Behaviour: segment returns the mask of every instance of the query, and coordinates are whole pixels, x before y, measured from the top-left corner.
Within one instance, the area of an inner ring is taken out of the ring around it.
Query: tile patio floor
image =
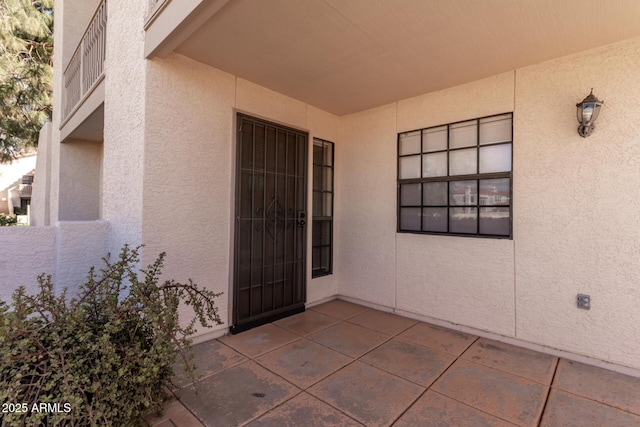
[[[234,336],[227,336],[196,346],[196,363],[199,368],[198,394],[182,379],[175,393],[178,399],[167,404],[163,416],[146,418],[151,426],[208,427],[244,425],[252,426],[522,426],[617,426],[640,426],[640,379],[435,326],[339,300],[335,300],[309,309],[305,312]]]

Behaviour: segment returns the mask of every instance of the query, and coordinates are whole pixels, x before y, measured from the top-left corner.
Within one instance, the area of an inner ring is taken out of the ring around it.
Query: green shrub
[[[10,304],[0,301],[0,397],[2,426],[68,426],[129,426],[138,424],[142,414],[159,409],[165,397],[164,386],[170,386],[175,360],[180,357],[188,375],[193,378],[191,342],[187,337],[194,333],[196,320],[205,327],[222,323],[213,299],[220,295],[200,288],[190,280],[183,284],[171,280],[159,283],[165,253],[161,254],[153,264],[142,270],[139,278],[135,271],[139,258],[139,248],[132,249],[125,245],[117,261],[110,263],[105,259],[106,266],[97,274],[92,266],[86,283],[81,286],[78,296],[68,301],[65,290],[59,297],[54,294],[51,276],[38,276],[39,291],[35,296],[27,295],[24,286],[15,291]],[[179,302],[192,306],[196,316],[187,326],[181,326],[178,316]]]
[[[6,215],[2,213],[0,213],[0,226],[15,226],[17,223],[17,217],[14,215]]]

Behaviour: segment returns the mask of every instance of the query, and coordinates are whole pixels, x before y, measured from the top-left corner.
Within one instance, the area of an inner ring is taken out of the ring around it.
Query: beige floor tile
[[[558,388],[597,401],[640,415],[640,378],[633,377],[617,373],[600,368],[572,361],[561,359],[558,366],[553,385]]]
[[[318,331],[334,324],[340,321],[339,319],[325,315],[319,312],[311,310],[306,310],[308,311],[284,318],[273,323],[280,327],[281,327],[301,335],[307,335]]]
[[[306,393],[301,393],[248,425],[251,427],[297,427],[301,426],[310,427],[358,427],[362,425],[339,411],[316,398],[311,396]]]
[[[587,399],[556,389],[552,389],[541,423],[541,427],[554,427],[558,426],[567,427],[634,427],[640,426],[640,416],[591,400]]]
[[[190,411],[185,411],[171,418],[171,420],[175,426],[180,427],[208,427],[201,423]]]
[[[305,389],[351,362],[353,359],[328,348],[306,339],[301,339],[270,352],[256,359],[257,362],[300,388]]]
[[[540,418],[548,391],[548,387],[530,380],[460,359],[458,359],[434,384],[431,389],[480,410],[521,426],[536,426]]]
[[[412,342],[394,338],[368,353],[359,360],[424,386],[429,386],[456,359],[453,355],[428,348]]]
[[[342,322],[308,336],[309,339],[335,350],[350,357],[358,357],[378,346],[391,337],[389,335],[346,322]]]
[[[336,299],[313,307],[309,309],[339,319],[347,319],[370,309],[366,307],[341,300]]]
[[[424,388],[361,362],[356,361],[337,372],[310,388],[308,392],[343,412],[367,426],[388,426],[426,389]]]
[[[227,335],[218,339],[219,341],[240,353],[248,357],[253,358],[300,338],[300,336],[277,326],[270,324],[266,324],[235,335]]]
[[[395,335],[415,324],[419,322],[418,321],[390,313],[374,310],[369,310],[349,319],[349,322],[391,335]]]
[[[153,427],[176,427],[176,424],[174,423],[170,420],[166,420],[158,424],[152,424]]]
[[[211,375],[239,364],[247,360],[247,358],[216,340],[213,340],[193,346],[194,358],[191,362],[196,368],[195,374],[196,380],[205,378]],[[192,382],[190,378],[184,376],[182,367],[179,365],[183,362],[179,356],[174,366],[174,370],[175,374],[173,380],[176,385],[180,387],[184,387]]]
[[[398,335],[400,337],[434,349],[446,352],[458,356],[464,352],[477,338],[476,336],[420,322]]]
[[[396,427],[414,427],[418,426],[441,427],[460,427],[464,426],[477,427],[514,427],[516,425],[483,412],[438,393],[428,390],[400,418],[393,426]]]
[[[144,419],[149,425],[154,426],[159,425],[168,420],[173,416],[181,412],[186,411],[185,407],[179,400],[175,399],[171,399],[163,403],[162,412],[159,416],[154,413],[147,414]]]
[[[246,423],[258,417],[299,393],[299,389],[252,361],[249,361],[209,377],[197,383],[197,395],[189,388],[183,389],[176,393],[179,399],[207,426],[232,426]]]
[[[519,347],[483,338],[480,338],[462,354],[462,358],[490,367],[520,376],[548,385],[552,384],[551,383],[557,362],[557,357],[552,356]]]

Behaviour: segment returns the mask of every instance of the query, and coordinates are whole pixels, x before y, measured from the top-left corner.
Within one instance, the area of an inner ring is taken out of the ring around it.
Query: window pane
[[[333,150],[334,146],[333,143],[326,142],[324,148],[324,164],[328,166],[333,166]]]
[[[400,229],[408,231],[420,231],[421,227],[421,208],[400,208]]]
[[[470,208],[466,207],[464,208],[450,208],[449,212],[450,226],[450,232],[455,233],[464,233],[477,234],[477,207]]]
[[[481,234],[485,234],[509,236],[510,234],[510,209],[507,207],[491,207],[487,208],[480,208],[480,220],[479,225]]]
[[[333,194],[331,193],[324,193],[323,196],[324,200],[322,216],[332,216],[333,212],[332,211],[332,204]]]
[[[400,135],[400,142],[399,153],[400,155],[415,154],[420,153],[421,148],[420,131],[416,131],[412,132],[406,133]]]
[[[442,150],[447,150],[447,126],[442,126],[442,127],[427,129],[423,131],[423,151],[428,152]]]
[[[466,180],[464,181],[453,181],[449,183],[449,187],[450,191],[449,196],[449,204],[455,206],[469,206],[477,204],[476,198],[477,196],[477,180]]]
[[[480,180],[480,205],[510,205],[510,178],[504,178],[502,179],[494,179]]]
[[[511,156],[512,144],[502,144],[493,146],[481,147],[480,150],[480,173],[503,172],[511,171],[512,166],[511,162],[512,154]]]
[[[420,156],[412,156],[410,157],[405,157],[401,158],[399,163],[400,171],[399,175],[400,179],[420,178]]]
[[[424,183],[424,205],[429,206],[447,206],[447,182],[433,182],[431,183]]]
[[[447,152],[440,152],[442,153],[427,154],[423,155],[423,177],[428,177],[447,176]]]
[[[313,163],[318,165],[322,165],[323,163],[323,143],[317,140],[314,140],[313,151]]]
[[[512,119],[511,114],[510,114],[486,118],[480,120],[480,144],[485,144],[512,141],[511,131],[512,133]]]
[[[424,231],[442,232],[446,232],[448,224],[447,217],[447,208],[424,208],[423,211],[423,227]]]
[[[401,206],[417,206],[421,205],[421,184],[404,184],[400,186],[401,202]]]
[[[321,251],[319,247],[318,248],[314,247],[313,249],[312,247],[312,267],[313,271],[320,270],[321,266]]]
[[[323,170],[324,178],[323,177],[324,183],[324,190],[328,191],[332,191],[333,189],[332,168],[324,166]]]
[[[316,190],[322,190],[323,180],[323,167],[315,164],[313,166],[313,189]]]
[[[450,166],[449,175],[454,175],[473,174],[477,173],[477,148],[473,148],[469,149],[450,151]]]
[[[313,192],[313,217],[322,216],[322,194],[324,193],[318,192]]]
[[[328,220],[313,220],[313,228],[312,232],[313,246],[330,245],[331,243],[331,229],[332,221]]]
[[[477,145],[477,120],[469,121],[455,124],[450,126],[450,141],[449,148],[457,148]]]

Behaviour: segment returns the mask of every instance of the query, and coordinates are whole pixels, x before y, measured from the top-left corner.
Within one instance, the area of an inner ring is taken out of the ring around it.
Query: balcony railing
[[[106,5],[106,0],[102,0],[72,57],[64,73],[63,79],[64,87],[62,105],[62,122],[64,123],[99,82],[103,76],[104,70],[103,66],[105,57],[107,12]]]

